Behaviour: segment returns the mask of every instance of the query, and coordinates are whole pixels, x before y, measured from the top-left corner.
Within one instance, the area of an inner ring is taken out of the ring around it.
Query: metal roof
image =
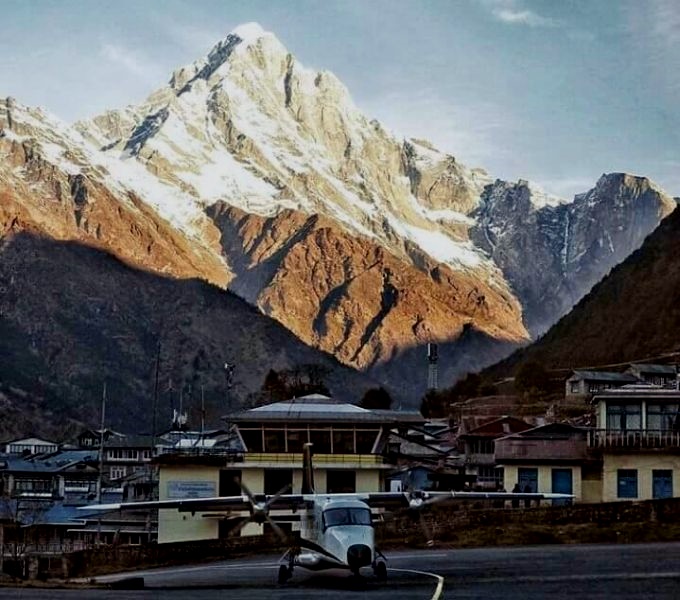
[[[385,423],[422,423],[426,421],[418,411],[406,411],[367,409],[356,405],[334,400],[326,396],[318,394],[313,394],[303,397],[274,403],[243,411],[239,411],[223,417],[228,422],[268,422],[281,421],[288,422],[292,420],[310,422]]]
[[[637,378],[633,375],[628,373],[623,373],[602,371],[574,370],[571,378],[576,377],[584,380],[601,381],[633,382],[637,382]]]
[[[676,369],[675,365],[646,364],[632,363],[629,368],[637,370],[642,373],[655,374],[676,375]]]

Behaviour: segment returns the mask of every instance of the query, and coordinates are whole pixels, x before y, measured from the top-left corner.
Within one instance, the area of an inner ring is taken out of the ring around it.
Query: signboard
[[[167,486],[167,499],[209,498],[217,496],[216,489],[216,482],[212,481],[168,481]]]

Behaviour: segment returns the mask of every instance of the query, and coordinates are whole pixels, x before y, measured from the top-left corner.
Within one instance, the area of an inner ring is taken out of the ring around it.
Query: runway
[[[313,574],[298,568],[292,581],[283,586],[276,584],[277,560],[273,556],[225,561],[216,563],[140,571],[133,574],[144,577],[146,589],[142,591],[103,590],[93,589],[85,591],[63,590],[0,589],[0,598],[48,598],[52,600],[73,598],[163,600],[228,598],[253,600],[292,599],[409,599],[413,600],[462,599],[516,599],[633,598],[671,599],[680,597],[680,543],[618,546],[589,545],[407,551],[388,553],[388,582],[378,582],[367,572],[365,579],[358,583],[342,571]],[[97,578],[103,583],[132,575],[127,573]]]

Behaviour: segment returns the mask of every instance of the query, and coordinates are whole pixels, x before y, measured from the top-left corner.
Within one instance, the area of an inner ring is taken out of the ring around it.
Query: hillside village
[[[302,475],[301,453],[304,442],[313,443],[318,491],[330,493],[437,490],[465,490],[571,494],[575,504],[601,503],[672,498],[680,475],[680,394],[677,364],[634,364],[620,371],[574,371],[562,381],[563,392],[558,405],[569,408],[570,417],[563,416],[554,404],[542,414],[529,414],[517,395],[514,415],[507,396],[480,397],[450,404],[448,417],[426,419],[417,411],[366,408],[317,393],[271,402],[224,415],[219,427],[195,429],[180,414],[171,428],[150,436],[87,427],[70,440],[52,440],[30,437],[4,441],[0,458],[0,540],[3,560],[9,572],[59,569],[61,557],[71,552],[101,546],[141,546],[151,543],[228,539],[232,534],[229,520],[222,512],[198,511],[179,520],[175,510],[90,513],[79,509],[95,502],[104,503],[240,495],[242,485],[256,494],[275,494],[286,486],[299,493]],[[507,500],[484,502],[477,508],[499,510],[536,510],[534,503]],[[252,522],[239,531],[241,536],[261,535],[263,527]],[[566,501],[547,502],[558,506]]]

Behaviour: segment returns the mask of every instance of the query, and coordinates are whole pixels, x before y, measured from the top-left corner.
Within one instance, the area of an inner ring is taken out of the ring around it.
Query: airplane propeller
[[[424,517],[423,512],[426,508],[446,500],[446,497],[431,497],[425,492],[418,490],[408,490],[408,507],[399,512],[404,513],[414,521],[417,520],[425,536],[427,546],[434,546],[434,536]]]
[[[269,498],[265,501],[258,501],[243,482],[238,481],[239,486],[249,501],[249,516],[241,518],[231,530],[232,534],[237,534],[250,522],[256,523],[261,525],[265,523],[269,524],[278,537],[285,543],[288,539],[287,535],[277,523],[271,519],[269,513],[272,506],[279,498],[290,490],[290,484],[286,485],[274,495]]]

